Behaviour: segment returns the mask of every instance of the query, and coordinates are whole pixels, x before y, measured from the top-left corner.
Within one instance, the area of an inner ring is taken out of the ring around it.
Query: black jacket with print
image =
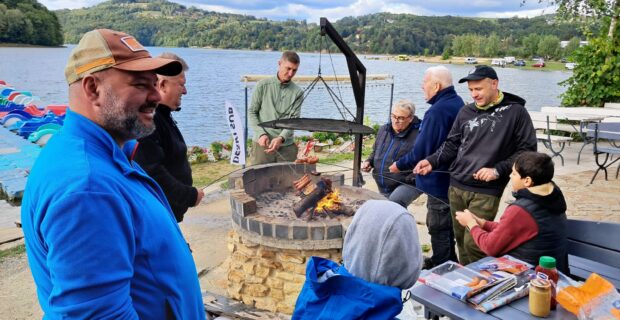
[[[499,104],[486,110],[477,109],[474,103],[470,103],[461,109],[445,142],[435,153],[427,158],[427,159],[435,169],[441,164],[451,163],[451,185],[464,190],[496,196],[500,197],[508,181],[513,163],[518,154],[524,151],[537,151],[537,145],[536,133],[529,114],[525,108],[525,100],[515,95],[504,92],[504,98]],[[483,167],[495,168],[500,175],[499,179],[488,182],[473,179],[473,174]]]

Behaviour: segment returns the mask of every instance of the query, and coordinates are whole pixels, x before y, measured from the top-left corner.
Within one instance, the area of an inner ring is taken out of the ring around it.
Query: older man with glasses
[[[415,180],[410,172],[389,173],[389,166],[412,149],[419,131],[421,120],[415,116],[415,106],[410,101],[402,100],[396,103],[392,109],[390,122],[382,126],[378,131],[372,152],[368,159],[362,163],[361,169],[366,172],[370,172],[373,168],[373,176],[377,184],[379,190],[384,196],[406,208],[409,204],[417,198],[421,193],[414,188]]]

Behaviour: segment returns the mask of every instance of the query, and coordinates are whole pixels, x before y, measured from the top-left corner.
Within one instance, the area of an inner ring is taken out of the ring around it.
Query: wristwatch
[[[493,173],[497,179],[498,177],[499,179],[500,175],[497,169],[495,167]]]

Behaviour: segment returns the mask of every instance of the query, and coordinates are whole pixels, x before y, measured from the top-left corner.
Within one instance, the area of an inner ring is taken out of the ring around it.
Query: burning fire
[[[315,213],[323,213],[326,211],[336,211],[340,209],[342,201],[339,196],[339,191],[335,188],[334,191],[329,193],[318,202],[316,206]]]

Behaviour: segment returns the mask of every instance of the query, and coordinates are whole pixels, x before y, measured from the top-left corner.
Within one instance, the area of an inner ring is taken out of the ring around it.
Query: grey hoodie
[[[422,266],[422,257],[415,219],[405,208],[393,202],[385,200],[369,200],[358,209],[349,228],[346,233],[343,248],[343,257],[344,265],[350,273],[367,281],[399,288],[403,290],[411,288],[417,280]]]

